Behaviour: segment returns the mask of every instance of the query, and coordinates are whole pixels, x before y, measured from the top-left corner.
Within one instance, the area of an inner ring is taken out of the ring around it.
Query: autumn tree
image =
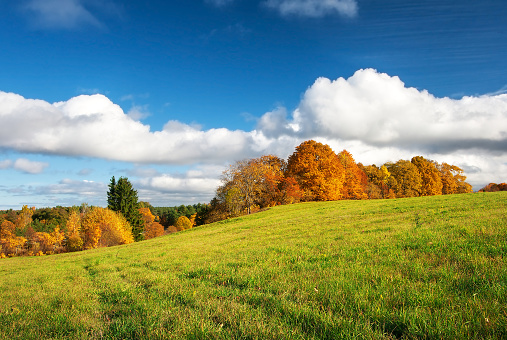
[[[495,184],[497,183],[490,183],[478,191],[481,192],[490,192],[507,191],[507,184],[505,183]]]
[[[81,219],[79,213],[74,209],[70,214],[66,224],[66,242],[67,250],[72,252],[82,250],[83,246],[83,240],[81,234]]]
[[[291,204],[299,201],[303,195],[303,194],[296,180],[292,177],[286,176],[286,172],[287,164],[285,160],[273,155],[269,155],[258,158],[259,162],[265,165],[266,167],[264,174],[263,184],[261,187],[261,191],[260,196],[257,202],[261,207],[267,207],[282,204]]]
[[[327,145],[311,140],[304,142],[298,146],[293,154],[288,158],[286,174],[287,177],[292,177],[296,180],[304,194],[304,199],[308,201],[313,200],[327,201],[340,199],[342,195],[341,191],[343,186],[344,175],[342,166],[333,150]]]
[[[396,197],[417,197],[421,195],[422,183],[422,178],[416,166],[408,160],[400,160],[395,163],[385,163],[386,168],[391,175],[389,177],[388,184],[396,194]]]
[[[116,182],[115,177],[113,176],[109,185],[109,190],[107,194],[108,200],[108,208],[114,211],[119,212],[122,214],[132,227],[132,232],[136,241],[142,240],[143,236],[143,222],[139,210],[140,206],[139,205],[137,192],[127,178],[122,177]]]
[[[23,205],[22,209],[18,214],[18,216],[16,220],[16,228],[22,230],[26,228],[32,221],[32,216],[34,213],[35,208],[30,208],[29,209],[27,205]]]
[[[100,247],[105,247],[131,243],[134,241],[130,224],[128,222],[123,215],[119,213],[106,208],[96,207],[92,207],[81,220],[81,226],[83,234],[84,248],[89,249]]]
[[[426,159],[421,156],[416,156],[411,159],[411,163],[415,165],[420,173],[422,182],[421,191],[421,196],[425,196],[442,195],[442,187],[443,187],[441,178],[440,173],[437,168],[435,162]]]
[[[64,232],[62,232],[58,226],[51,233],[45,232],[36,232],[33,239],[32,251],[37,252],[40,254],[51,254],[58,253],[64,250],[63,247],[65,236]]]
[[[344,181],[342,189],[342,199],[364,199],[368,198],[366,193],[367,181],[367,177],[363,170],[361,170],[350,153],[346,150],[342,150],[337,156],[343,168],[344,174]]]
[[[149,239],[160,236],[164,235],[164,227],[159,223],[155,221],[155,217],[147,206],[139,209],[141,215],[144,223],[144,239]]]
[[[175,227],[176,227],[178,231],[185,230],[192,228],[192,222],[185,216],[180,216],[177,221]]]
[[[8,220],[4,220],[0,226],[0,253],[8,255],[11,254],[18,254],[23,248],[27,240],[26,238],[21,236],[17,236],[15,232],[17,226],[12,222]]]
[[[442,192],[445,196],[445,194],[468,193],[472,192],[472,186],[466,182],[466,176],[464,176],[463,169],[459,168],[460,167],[454,165],[450,165],[446,163],[441,164],[437,165],[438,170],[439,170],[443,187]]]
[[[230,166],[223,174],[222,178],[223,186],[223,195],[226,203],[231,207],[230,209],[234,214],[238,214],[244,209],[249,214],[256,201],[260,200],[261,194],[265,188],[265,175],[270,167],[260,159],[250,159],[246,160],[238,161]]]
[[[367,177],[367,182],[366,191],[369,199],[391,198],[395,197],[394,191],[389,188],[389,183],[393,182],[390,179],[391,175],[384,164],[379,169],[375,164],[366,166],[360,165],[361,168],[365,173]]]

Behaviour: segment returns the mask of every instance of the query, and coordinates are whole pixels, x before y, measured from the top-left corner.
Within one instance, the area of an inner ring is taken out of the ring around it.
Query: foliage
[[[368,178],[365,173],[356,163],[351,154],[348,151],[344,150],[338,154],[338,159],[342,165],[344,173],[344,180],[342,190],[342,199],[364,199],[368,198],[366,191]]]
[[[1,251],[0,253],[5,254],[17,254],[21,251],[23,247],[26,242],[26,238],[21,236],[16,236],[16,225],[12,222],[5,219],[0,226],[0,241]]]
[[[490,183],[483,188],[478,191],[481,192],[492,192],[503,191],[507,191],[507,184],[505,183],[495,184],[497,183]]]
[[[67,243],[66,241],[68,251],[77,251],[82,250],[84,243],[81,235],[82,233],[81,224],[81,220],[79,214],[76,210],[73,210],[70,215],[66,224],[67,233],[66,231]]]
[[[130,225],[126,219],[119,213],[107,208],[93,207],[83,217],[81,221],[81,227],[83,234],[83,247],[86,249],[90,249],[100,247],[107,247],[111,246],[131,243],[134,241]]]
[[[388,182],[388,186],[396,193],[396,197],[417,197],[421,195],[422,189],[422,177],[416,165],[406,160],[400,160],[395,163],[386,163],[387,170],[390,174]]]
[[[206,219],[208,214],[210,210],[210,204],[197,203],[199,204],[187,205],[183,205],[171,207],[152,207],[151,211],[155,218],[155,222],[159,217],[159,222],[166,228],[174,226],[177,220],[181,216],[185,216],[189,218],[194,214],[196,214],[195,222],[197,226],[205,224]]]
[[[175,226],[178,231],[185,230],[192,228],[192,222],[185,216],[180,216],[177,221],[175,225]]]
[[[300,144],[286,162],[282,159],[272,155],[239,161],[233,164],[224,172],[221,185],[217,188],[215,196],[207,207],[205,214],[199,215],[205,217],[199,220],[209,223],[250,213],[254,210],[285,204],[291,204],[301,201],[315,201],[347,199],[370,199],[414,197],[461,193],[470,193],[472,187],[467,183],[462,168],[444,163],[440,164],[426,159],[421,156],[415,156],[410,160],[400,160],[395,163],[388,162],[380,166],[357,164],[351,154],[346,149],[337,154],[327,145],[310,140]],[[176,212],[171,221],[177,221]]]
[[[160,236],[164,235],[164,227],[159,223],[155,221],[155,217],[147,206],[139,209],[141,215],[144,222],[144,228],[143,226],[144,234],[144,239],[149,239]]]
[[[269,169],[269,165],[265,163],[259,158],[239,161],[231,165],[228,170],[224,171],[222,180],[224,187],[226,199],[226,203],[233,215],[237,215],[244,210],[250,214],[254,205],[261,199],[262,195],[266,190],[265,176]]]
[[[426,159],[421,156],[416,156],[411,159],[411,163],[414,164],[417,168],[421,177],[422,182],[421,187],[421,196],[426,196],[441,195],[443,186],[440,174],[437,168],[437,164],[434,162]]]
[[[142,240],[143,236],[143,222],[139,210],[140,206],[138,200],[137,192],[133,187],[130,181],[126,178],[121,176],[117,183],[114,176],[113,176],[109,185],[109,190],[107,194],[108,200],[108,208],[114,211],[121,213],[130,224],[132,227],[132,232],[136,241]]]
[[[299,145],[296,150],[288,159],[286,172],[288,176],[295,178],[304,193],[303,199],[307,201],[314,200],[328,201],[329,200],[337,200],[341,198],[344,179],[344,170],[336,155],[328,145],[309,140]]]

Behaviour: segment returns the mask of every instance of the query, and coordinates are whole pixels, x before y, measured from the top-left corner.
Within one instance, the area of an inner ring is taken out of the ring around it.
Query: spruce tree
[[[143,230],[144,224],[139,209],[140,208],[138,200],[137,192],[133,187],[128,178],[120,177],[116,183],[114,176],[113,176],[109,185],[108,198],[108,208],[114,211],[120,212],[130,224],[132,227],[132,232],[136,241],[143,240]]]

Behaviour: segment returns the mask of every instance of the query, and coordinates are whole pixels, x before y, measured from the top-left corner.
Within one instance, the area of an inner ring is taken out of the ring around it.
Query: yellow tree
[[[296,180],[304,194],[304,200],[317,200],[321,201],[336,200],[340,199],[342,195],[341,192],[343,185],[344,175],[342,166],[333,150],[327,145],[311,140],[304,142],[298,146],[293,154],[288,158],[286,174],[287,177],[292,177]]]
[[[176,227],[178,231],[185,230],[192,228],[192,224],[190,220],[185,216],[180,216],[177,221],[175,227]]]
[[[423,196],[442,195],[442,182],[440,174],[434,162],[426,159],[421,156],[416,156],[411,159],[411,163],[416,166],[421,176],[422,181],[421,194]]]
[[[84,235],[84,248],[88,249],[111,246],[130,243],[134,242],[131,226],[121,214],[106,208],[96,207],[92,207],[81,220],[81,227]]]
[[[441,164],[437,165],[438,170],[439,170],[443,187],[441,192],[444,194],[467,193],[472,192],[472,186],[466,182],[466,177],[463,173],[463,169],[460,168],[454,165],[450,165],[446,163]]]
[[[26,242],[26,238],[20,236],[16,236],[15,232],[16,228],[15,224],[5,219],[0,226],[0,241],[1,249],[0,253],[8,255],[11,254],[18,254],[23,248]]]
[[[395,163],[385,163],[386,168],[390,174],[388,182],[390,187],[396,192],[396,197],[416,197],[421,195],[422,179],[417,167],[409,161],[405,160],[400,160]]]
[[[82,250],[83,244],[83,240],[81,236],[81,220],[79,215],[77,211],[73,210],[70,214],[66,224],[66,242],[67,250],[72,252],[73,251],[77,251]]]
[[[44,253],[47,254],[51,254],[59,252],[62,250],[62,245],[65,238],[65,233],[59,230],[61,229],[57,226],[51,233],[45,232],[36,232],[33,239],[36,245],[33,250],[42,252],[40,254]]]
[[[224,171],[222,179],[224,186],[229,187],[225,196],[230,202],[234,202],[240,206],[233,210],[240,212],[244,208],[249,215],[251,213],[251,209],[257,199],[258,200],[263,190],[265,183],[265,175],[269,169],[269,166],[260,159],[250,159],[246,160],[238,161],[230,166],[228,170]]]
[[[19,213],[15,223],[17,228],[22,230],[32,222],[32,217],[35,208],[30,208],[29,209],[27,205],[24,205]]]
[[[367,181],[367,177],[363,170],[361,170],[350,153],[344,150],[338,154],[338,159],[341,163],[344,170],[344,181],[342,189],[342,199],[364,199],[368,198],[366,192]]]

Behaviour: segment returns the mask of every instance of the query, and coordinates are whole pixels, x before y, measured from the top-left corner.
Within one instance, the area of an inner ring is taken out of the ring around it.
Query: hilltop
[[[383,200],[316,202],[280,206],[250,215],[223,221],[177,233],[127,245],[39,257],[1,259],[0,334],[1,339],[82,338],[98,339],[169,338],[257,339],[424,338],[484,338],[499,339],[507,337],[507,192],[496,192]]]

